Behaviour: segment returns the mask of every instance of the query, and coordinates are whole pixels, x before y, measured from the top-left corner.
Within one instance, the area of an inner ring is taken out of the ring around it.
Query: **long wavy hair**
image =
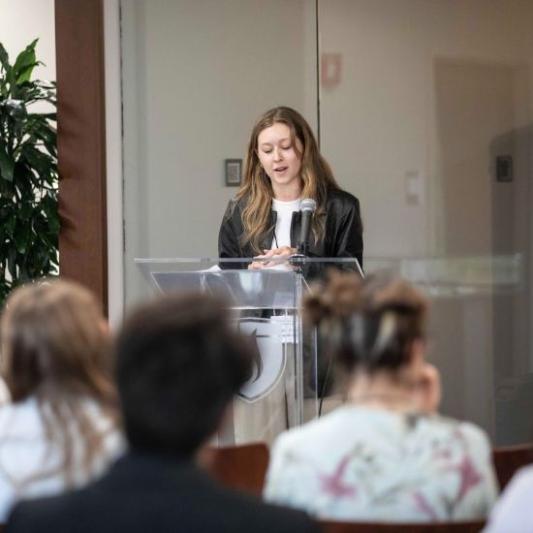
[[[244,181],[237,195],[237,200],[245,199],[245,206],[242,212],[244,231],[241,245],[249,243],[256,252],[261,253],[260,244],[265,235],[271,228],[268,227],[273,191],[270,179],[261,165],[258,154],[258,136],[265,129],[277,123],[283,123],[290,129],[291,143],[301,160],[302,198],[311,198],[316,201],[317,207],[313,219],[312,230],[315,242],[324,237],[325,225],[326,203],[328,190],[339,188],[328,163],[320,154],[316,140],[309,125],[300,113],[291,108],[282,106],[271,109],[262,115],[255,124],[250,137],[245,166]],[[297,150],[296,138],[303,144],[301,153]]]
[[[88,471],[99,457],[104,444],[105,435],[95,427],[95,421],[84,408],[87,400],[93,400],[115,424],[119,415],[115,389],[112,380],[109,352],[110,338],[103,316],[96,301],[90,292],[77,284],[65,281],[44,281],[24,286],[14,291],[7,301],[0,323],[0,344],[2,359],[2,374],[10,394],[12,403],[17,404],[31,397],[36,398],[49,445],[57,445],[63,453],[62,471],[67,485],[73,484],[76,473],[75,456],[81,451],[76,449],[79,445],[73,438],[73,428],[82,436],[83,448],[81,458],[83,467]],[[45,477],[48,472],[36,472],[33,478]]]

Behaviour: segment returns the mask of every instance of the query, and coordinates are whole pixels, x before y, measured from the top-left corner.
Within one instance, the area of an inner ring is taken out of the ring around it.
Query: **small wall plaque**
[[[225,159],[225,185],[229,187],[238,187],[241,185],[242,177],[242,159]]]

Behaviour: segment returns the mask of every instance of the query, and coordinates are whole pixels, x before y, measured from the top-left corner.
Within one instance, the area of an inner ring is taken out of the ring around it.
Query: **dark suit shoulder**
[[[201,472],[187,468],[176,476],[160,470],[155,477],[148,470],[142,476],[143,469],[137,469],[130,474],[138,474],[137,483],[132,481],[129,476],[111,474],[83,489],[62,495],[27,501],[16,505],[9,519],[6,531],[10,533],[43,533],[52,531],[56,533],[114,533],[121,530],[130,533],[158,533],[196,531],[207,533],[235,533],[252,531],[256,533],[316,533],[318,526],[303,512],[264,503],[253,497],[220,487]]]
[[[235,198],[233,198],[229,200],[229,201],[226,208],[223,219],[225,220],[229,220],[230,219],[234,216],[237,211],[238,214],[241,209],[239,206],[239,201]]]
[[[271,532],[282,533],[293,533],[304,532],[315,533],[319,531],[318,525],[305,512],[273,504],[269,504],[248,495],[222,489],[228,499],[226,503],[226,516],[228,520],[226,531],[252,531],[256,533],[267,533]],[[240,520],[235,523],[235,516],[240,516]]]
[[[63,523],[70,522],[70,515],[72,514],[71,495],[66,494],[62,496],[44,497],[20,502],[14,506],[7,520],[7,524],[5,529],[5,533],[34,533],[46,531],[47,524],[57,524],[57,517],[61,516]],[[58,531],[63,532],[74,531],[71,529],[60,528]]]
[[[247,194],[246,196],[240,197],[236,196],[231,199],[228,204],[228,208],[230,205],[233,210],[237,210],[238,212],[242,212],[245,208],[247,205],[249,200],[249,196]]]
[[[329,189],[327,196],[327,202],[328,206],[334,204],[346,209],[348,209],[351,207],[355,207],[359,208],[359,201],[357,197],[350,193],[344,190],[340,189]]]

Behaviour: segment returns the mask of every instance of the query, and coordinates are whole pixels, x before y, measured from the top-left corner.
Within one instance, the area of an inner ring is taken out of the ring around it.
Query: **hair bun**
[[[363,280],[353,273],[339,272],[331,272],[325,285],[315,287],[311,294],[304,299],[304,316],[308,325],[318,326],[319,340],[328,347],[349,370],[360,364],[368,370],[379,368],[397,369],[408,360],[411,346],[413,340],[425,337],[425,326],[427,311],[427,300],[416,288],[406,281],[385,272],[370,275]]]
[[[304,298],[303,307],[304,316],[311,324],[316,325],[326,318],[343,320],[349,317],[358,309],[359,305],[361,290],[361,282],[360,278],[352,273],[343,273],[331,270],[328,274],[327,283],[315,285],[312,289],[309,295]]]
[[[303,305],[303,317],[305,325],[317,326],[327,318],[331,318],[331,307],[324,297],[324,295],[317,291],[314,291],[305,297]]]

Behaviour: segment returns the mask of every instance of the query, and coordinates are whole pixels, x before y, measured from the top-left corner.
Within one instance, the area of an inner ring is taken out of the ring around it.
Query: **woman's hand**
[[[258,259],[263,259],[263,261],[253,261],[248,267],[248,269],[257,270],[265,268],[271,268],[279,265],[285,262],[284,261],[297,252],[298,249],[287,246],[281,246],[283,247],[276,248],[269,250],[264,250],[263,254],[256,257]],[[269,257],[273,261],[268,261]]]

